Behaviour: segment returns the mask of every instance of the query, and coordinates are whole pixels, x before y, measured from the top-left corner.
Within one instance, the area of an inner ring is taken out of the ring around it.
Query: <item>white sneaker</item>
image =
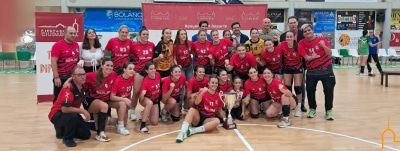
[[[177,141],[178,143],[183,142],[183,140],[187,138],[187,134],[185,133],[179,132],[179,134],[176,139],[176,143]]]
[[[161,121],[165,123],[168,122],[167,113],[167,112],[164,107],[161,111]]]
[[[285,127],[290,126],[290,122],[289,119],[284,117],[284,118],[281,119],[281,121],[277,126],[280,128],[287,128]]]
[[[130,112],[130,118],[128,118],[132,121],[135,121],[137,118],[135,114],[135,111],[131,109]]]
[[[95,139],[96,137],[96,141],[97,140],[101,142],[109,142],[111,139],[108,137],[104,135],[96,135]]]
[[[295,108],[294,115],[296,117],[300,117],[302,113],[300,106],[298,106]]]
[[[120,134],[125,136],[130,134],[130,133],[125,127],[121,126],[117,128],[117,132]]]

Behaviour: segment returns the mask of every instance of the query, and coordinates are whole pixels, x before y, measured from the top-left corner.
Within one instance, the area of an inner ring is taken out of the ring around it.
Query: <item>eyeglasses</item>
[[[71,74],[79,77],[85,77],[86,75],[86,73],[82,73],[80,74]]]

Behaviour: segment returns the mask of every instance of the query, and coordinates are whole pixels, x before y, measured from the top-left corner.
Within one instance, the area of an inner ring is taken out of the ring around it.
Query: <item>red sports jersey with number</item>
[[[117,69],[122,68],[124,63],[129,62],[129,58],[132,51],[131,49],[132,43],[133,42],[129,39],[127,39],[124,41],[119,40],[116,36],[115,38],[111,38],[108,42],[105,48],[105,50],[111,50],[111,59],[113,63],[114,67],[114,71]]]
[[[62,88],[57,99],[51,108],[51,109],[48,115],[49,120],[51,120],[54,115],[59,111],[61,111],[62,105],[63,103],[67,103],[71,104],[71,107],[80,108],[83,101],[83,97],[77,97],[80,99],[76,100],[75,101],[75,97],[71,90],[72,88]],[[72,85],[70,86],[72,87]]]
[[[197,107],[197,110],[208,117],[214,117],[215,115],[215,113],[218,109],[223,107],[223,102],[220,97],[220,94],[217,92],[214,93],[216,94],[210,94],[208,91],[203,94],[202,100]]]
[[[253,98],[259,100],[263,100],[267,98],[266,83],[262,75],[259,75],[259,80],[255,81],[251,81],[251,79],[248,79],[245,83],[244,88],[246,92],[246,94],[249,94],[251,98]]]
[[[146,97],[153,101],[153,102],[157,102],[159,97],[161,94],[161,87],[160,89],[161,78],[160,74],[157,72],[156,71],[155,79],[151,79],[147,76],[144,78],[141,90],[140,92],[146,91],[145,96]]]
[[[298,69],[302,67],[303,63],[301,59],[301,56],[299,52],[299,49],[297,49],[297,53],[294,49],[295,48],[289,48],[286,41],[282,41],[284,42],[281,42],[281,46],[283,55],[283,64],[285,68],[287,68]]]
[[[261,55],[261,57],[260,59],[264,61],[266,63],[265,67],[269,69],[273,72],[275,72],[279,71],[282,67],[283,66],[282,61],[282,50],[280,46],[276,46],[273,52],[264,51]]]
[[[207,86],[209,79],[206,77],[204,77],[204,79],[200,81],[197,81],[195,77],[192,77],[188,82],[188,84],[187,91],[191,91],[193,93],[197,93],[200,89],[201,88],[207,87]]]
[[[330,45],[326,38],[322,37],[319,37],[314,39],[311,41],[306,40],[308,39],[304,39],[299,42],[299,51],[301,55],[302,56],[309,55],[307,56],[312,56],[313,53],[315,53],[321,57],[307,61],[306,62],[306,66],[308,71],[323,70],[332,65],[331,56],[326,54],[324,48],[318,43],[321,41],[323,41],[326,47],[328,47],[330,50]]]
[[[228,48],[232,46],[233,45],[232,41],[231,41],[227,39],[223,38],[224,39],[220,39],[220,43],[217,45],[212,45],[210,49],[210,53],[211,53],[213,58],[215,62],[215,66],[219,67],[223,67],[225,64],[225,60],[228,59]]]
[[[240,58],[238,53],[234,53],[232,57],[230,58],[229,65],[234,67],[234,70],[238,73],[242,75],[247,75],[250,68],[252,67],[256,68],[257,64],[255,57],[251,53],[247,52],[244,58],[242,59]]]
[[[118,75],[114,82],[112,86],[111,93],[116,95],[117,96],[125,98],[130,98],[131,96],[131,92],[133,88],[134,76],[130,77],[127,79],[123,78],[121,74],[119,77]]]
[[[269,93],[269,94],[274,101],[280,103],[281,103],[281,97],[283,94],[279,89],[279,85],[282,85],[283,89],[286,90],[287,90],[286,86],[280,81],[278,79],[274,78],[271,83],[272,84],[268,84],[267,83],[266,88]]]
[[[173,50],[176,50],[173,53],[173,54],[175,57],[178,65],[185,67],[189,66],[192,62],[192,60],[191,55],[193,50],[191,41],[188,41],[188,47],[184,44],[180,44],[177,49],[176,44],[174,44],[174,46]]]
[[[229,81],[227,81],[223,84],[219,84],[218,86],[218,90],[220,93],[220,91],[224,92],[228,92],[230,88],[229,83]]]
[[[169,77],[168,77],[163,80],[162,87],[162,93],[166,93],[168,92],[170,88],[170,84],[172,83],[176,84],[175,85],[171,94],[171,98],[172,97],[178,100],[180,95],[180,92],[184,90],[182,89],[185,87],[186,77],[184,75],[180,75],[182,76],[177,80],[179,81],[173,82],[170,75]]]
[[[213,43],[207,40],[206,39],[205,43],[201,43],[198,41],[194,42],[193,45],[193,49],[195,54],[194,57],[195,58],[194,65],[196,66],[200,65],[205,66],[209,66],[209,60],[208,56],[210,53],[210,48],[212,44]]]
[[[66,43],[64,40],[60,40],[53,45],[51,51],[51,57],[58,58],[57,63],[57,70],[59,75],[64,76],[69,76],[72,72],[72,70],[75,66],[76,68],[77,63],[79,60],[79,54],[80,54],[79,50],[79,46],[77,42],[74,42],[71,44]]]
[[[103,78],[103,84],[99,85],[97,85],[96,78],[96,73],[98,72],[88,72],[86,76],[86,81],[84,85],[86,89],[87,92],[86,95],[87,96],[91,98],[99,99],[103,101],[109,101],[110,99],[110,95],[112,86],[114,82],[118,75],[114,72],[113,72],[105,78]]]
[[[147,62],[152,62],[153,57],[154,53],[155,47],[154,43],[150,42],[147,42],[147,44],[141,44],[140,42],[136,42],[132,44],[132,53],[134,56],[134,61],[135,71],[138,72],[145,70],[144,69],[144,67]]]

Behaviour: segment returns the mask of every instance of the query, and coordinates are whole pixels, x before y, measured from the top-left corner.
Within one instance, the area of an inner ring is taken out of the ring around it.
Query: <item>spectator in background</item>
[[[371,67],[370,64],[372,60],[370,59],[373,59],[376,64],[377,67],[380,73],[382,72],[382,70],[381,66],[379,62],[378,54],[378,45],[381,44],[379,37],[375,36],[374,31],[375,30],[369,30],[369,34],[368,38],[370,39],[369,49],[369,53],[367,61],[368,74],[369,76],[373,76],[374,75]]]
[[[241,33],[240,28],[240,23],[238,22],[234,22],[231,24],[232,32],[233,32],[232,35],[234,35],[238,38],[237,39],[233,37],[231,37],[231,41],[232,41],[234,45],[243,44],[250,39],[249,38],[246,34]]]
[[[206,21],[203,20],[199,22],[200,31],[201,30],[205,30],[206,32],[207,33],[207,31],[209,23]],[[198,34],[196,34],[192,36],[192,42],[196,42],[198,39]],[[207,38],[207,40],[212,41],[211,35],[209,34],[207,34]]]
[[[259,31],[259,37],[265,41],[265,40],[269,39],[274,41],[275,42],[273,43],[278,42],[278,33],[275,31],[271,29],[271,20],[269,18],[265,18],[264,20],[263,18],[263,27],[261,31]]]

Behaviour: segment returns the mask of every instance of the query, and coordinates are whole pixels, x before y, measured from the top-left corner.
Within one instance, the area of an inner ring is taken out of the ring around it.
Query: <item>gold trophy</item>
[[[225,106],[228,110],[228,114],[227,119],[223,124],[223,127],[226,129],[236,129],[237,127],[236,123],[233,122],[233,119],[230,113],[231,113],[231,109],[235,106],[237,97],[238,96],[237,93],[226,93],[222,94],[224,95],[224,102]]]

